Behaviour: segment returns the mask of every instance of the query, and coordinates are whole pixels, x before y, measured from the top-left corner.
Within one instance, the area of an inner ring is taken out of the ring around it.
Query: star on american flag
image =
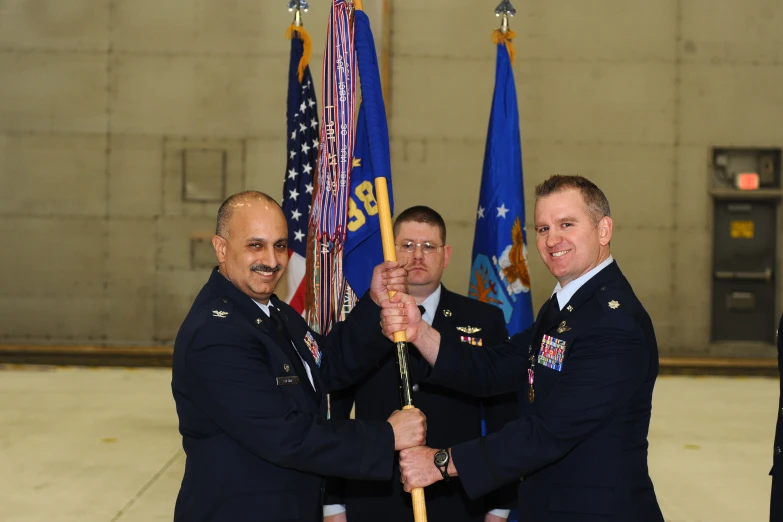
[[[305,77],[301,90],[297,89],[297,99],[289,101],[289,128],[287,144],[288,156],[282,206],[288,221],[289,237],[289,248],[305,257],[307,219],[312,198],[313,173],[318,153],[317,138],[318,140],[317,107],[312,81]]]
[[[314,175],[318,175],[316,168],[318,155],[319,117],[316,96],[309,65],[305,65],[300,79],[299,66],[304,54],[304,41],[298,31],[295,31],[291,43],[291,55],[288,79],[288,91],[286,112],[287,120],[286,145],[287,161],[283,184],[281,205],[284,211],[288,227],[288,247],[289,261],[280,290],[282,299],[288,303],[299,313],[303,313],[305,307],[306,271],[306,252],[309,217],[313,195]]]

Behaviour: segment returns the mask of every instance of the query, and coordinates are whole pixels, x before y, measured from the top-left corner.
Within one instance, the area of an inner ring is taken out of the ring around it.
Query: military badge
[[[567,326],[566,321],[562,321],[558,327],[557,329],[557,333],[562,333],[571,330],[571,328]]]
[[[562,366],[564,355],[566,348],[566,341],[546,335],[544,335],[542,341],[537,361],[541,365],[557,371],[562,371]]]
[[[224,318],[226,318],[228,314],[228,312],[223,311],[213,310],[212,313],[213,313],[213,317]]]
[[[476,346],[483,346],[483,342],[481,338],[478,338],[466,336],[460,336],[460,341],[463,342]]]
[[[455,328],[459,331],[469,334],[480,332],[483,329],[481,328],[469,326],[459,326]]]
[[[312,354],[317,366],[320,368],[322,358],[322,354],[319,348],[315,339],[310,332],[307,332],[304,339],[304,343],[305,343]]]
[[[608,305],[611,309],[617,309],[620,305],[620,303],[615,300],[613,300],[609,302]]]

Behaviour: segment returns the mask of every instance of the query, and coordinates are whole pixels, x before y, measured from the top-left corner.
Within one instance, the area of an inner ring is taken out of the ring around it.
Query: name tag
[[[299,385],[299,376],[285,376],[276,378],[276,383],[278,386],[293,385]]]

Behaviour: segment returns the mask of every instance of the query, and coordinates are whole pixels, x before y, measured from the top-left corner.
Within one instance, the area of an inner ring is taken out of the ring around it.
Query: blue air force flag
[[[486,145],[473,251],[473,262],[471,268],[469,296],[478,300],[496,305],[503,310],[510,335],[523,331],[533,322],[533,313],[527,257],[522,161],[518,109],[513,72],[507,47],[502,43],[497,45],[496,77]]]

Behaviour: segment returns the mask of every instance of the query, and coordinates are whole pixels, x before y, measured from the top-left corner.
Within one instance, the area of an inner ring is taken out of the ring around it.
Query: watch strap
[[[435,454],[445,452],[447,456],[446,464],[441,466],[435,463],[436,468],[439,470],[444,480],[445,481],[449,481],[450,478],[448,474],[448,465],[451,459],[450,454],[449,456],[448,450],[444,449],[445,450],[440,450]]]

